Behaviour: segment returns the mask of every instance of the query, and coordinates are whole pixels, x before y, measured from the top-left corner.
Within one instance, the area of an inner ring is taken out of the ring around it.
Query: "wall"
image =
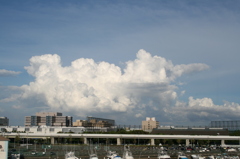
[[[0,159],[7,159],[8,155],[8,141],[0,141]]]

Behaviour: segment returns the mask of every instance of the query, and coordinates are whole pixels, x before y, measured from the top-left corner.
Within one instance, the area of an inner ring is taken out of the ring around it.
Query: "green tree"
[[[181,139],[177,139],[176,142],[179,144],[177,145],[181,144]]]
[[[230,132],[229,135],[232,136],[240,136],[240,130],[235,130],[237,131]]]
[[[68,138],[69,145],[70,144],[72,144],[72,135],[70,134]]]
[[[16,144],[17,142],[19,146],[20,144],[21,139],[19,133],[18,135],[16,135],[15,140]]]
[[[164,145],[165,145],[165,144],[167,140],[165,139],[162,140]]]

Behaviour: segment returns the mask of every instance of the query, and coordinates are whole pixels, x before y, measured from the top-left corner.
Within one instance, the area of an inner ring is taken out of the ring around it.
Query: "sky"
[[[59,0],[31,0],[13,1],[0,0],[0,116],[8,117],[12,126],[23,126],[25,117],[35,115],[36,112],[62,112],[64,116],[73,116],[73,121],[79,119],[84,120],[87,116],[91,116],[110,119],[114,119],[118,125],[141,125],[141,121],[148,117],[155,117],[162,126],[172,125],[177,126],[208,126],[211,121],[239,120],[240,108],[240,52],[240,0],[194,0],[177,0],[173,1],[163,0],[105,0],[101,1],[95,0],[73,0],[69,1]]]

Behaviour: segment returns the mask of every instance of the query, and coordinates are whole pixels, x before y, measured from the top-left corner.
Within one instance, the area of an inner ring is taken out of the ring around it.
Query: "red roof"
[[[10,140],[2,136],[0,136],[0,141],[8,141]]]

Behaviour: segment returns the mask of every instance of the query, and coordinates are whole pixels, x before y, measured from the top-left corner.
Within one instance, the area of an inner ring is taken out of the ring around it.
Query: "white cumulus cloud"
[[[12,71],[3,69],[0,69],[0,77],[3,76],[1,77],[6,76],[15,76],[21,73],[21,72]]]
[[[177,85],[175,79],[185,74],[202,71],[208,69],[208,65],[199,63],[175,65],[169,60],[159,56],[153,56],[144,50],[140,50],[136,55],[136,59],[125,63],[125,68],[122,69],[118,66],[105,62],[96,62],[92,59],[82,58],[72,61],[71,65],[63,67],[61,63],[61,59],[59,55],[55,54],[48,54],[39,56],[35,56],[30,59],[30,65],[25,67],[28,73],[33,76],[35,80],[26,85],[19,87],[20,93],[14,94],[1,100],[6,102],[15,100],[19,102],[13,108],[32,107],[40,107],[51,110],[74,114],[82,117],[90,114],[98,116],[103,116],[115,117],[115,119],[119,116],[125,115],[123,120],[128,120],[135,117],[137,118],[152,115],[156,116],[160,120],[167,117],[171,120],[175,120],[174,116],[169,118],[169,114],[180,113],[184,114],[187,119],[188,113],[186,110],[195,109],[209,109],[215,106],[210,98],[199,99],[189,98],[189,103],[182,102],[178,101]],[[206,116],[204,111],[199,115]]]
[[[193,97],[189,97],[189,98],[188,102],[183,102],[177,101],[176,103],[176,107],[172,107],[167,109],[167,112],[169,115],[172,114],[172,119],[173,121],[177,120],[182,122],[182,123],[191,121],[196,124],[196,122],[200,122],[199,123],[208,121],[210,124],[210,121],[219,120],[237,120],[240,112],[240,104],[232,102],[224,101],[223,105],[215,105],[211,98],[201,98],[194,99]]]

